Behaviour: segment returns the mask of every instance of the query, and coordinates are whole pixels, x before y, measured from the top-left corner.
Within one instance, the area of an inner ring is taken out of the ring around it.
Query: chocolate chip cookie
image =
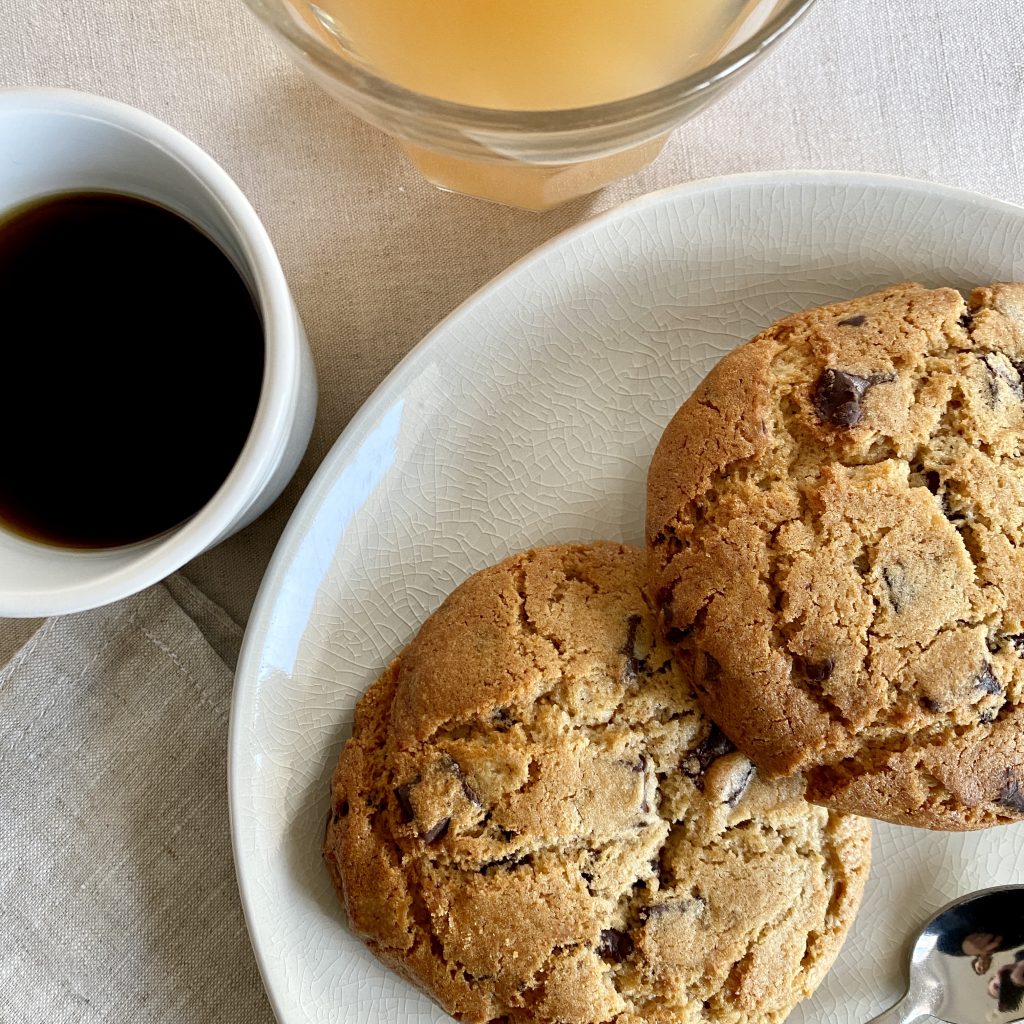
[[[1003,284],[975,290],[966,304],[959,292],[907,284],[791,316],[725,357],[681,408],[660,440],[649,474],[647,534],[653,587],[663,633],[695,682],[704,710],[762,770],[774,774],[805,773],[809,798],[837,809],[935,829],[965,830],[1024,819],[1024,285]]]
[[[858,905],[869,863],[868,823],[805,803],[795,780],[767,783],[700,712],[684,676],[660,638],[643,592],[644,552],[614,543],[529,550],[473,576],[454,592],[358,704],[354,729],[335,772],[323,855],[354,929],[383,962],[433,995],[458,1020],[482,1022],[776,1022],[815,987],[835,957]]]

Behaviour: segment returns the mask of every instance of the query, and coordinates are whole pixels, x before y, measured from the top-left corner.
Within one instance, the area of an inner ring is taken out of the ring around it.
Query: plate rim
[[[274,603],[281,590],[287,566],[304,538],[303,527],[324,493],[358,449],[368,429],[393,402],[452,323],[464,317],[532,263],[588,233],[646,209],[670,204],[679,197],[728,189],[788,185],[860,186],[902,189],[910,193],[971,203],[992,210],[1022,216],[1024,206],[965,188],[907,176],[874,172],[806,169],[744,172],[710,177],[674,185],[640,195],[570,226],[520,257],[468,296],[417,342],[372,391],[333,442],[302,493],[274,549],[263,576],[246,625],[233,679],[226,758],[229,820],[235,874],[246,927],[267,997],[279,1024],[293,1024],[293,1015],[281,1004],[283,986],[270,965],[266,940],[258,931],[253,895],[256,885],[250,875],[240,837],[242,815],[239,790],[246,777],[242,738],[245,732],[243,711],[250,711],[256,688],[253,681],[271,624]]]

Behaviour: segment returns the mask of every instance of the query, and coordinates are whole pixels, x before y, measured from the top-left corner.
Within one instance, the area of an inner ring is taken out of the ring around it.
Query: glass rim
[[[243,0],[248,8],[264,23],[334,79],[358,93],[366,95],[404,115],[410,114],[462,128],[556,133],[614,125],[664,112],[737,73],[794,26],[816,0],[786,0],[781,9],[745,42],[699,70],[653,90],[622,99],[587,106],[546,110],[511,110],[473,106],[424,94],[391,82],[345,59],[288,17],[284,0]]]

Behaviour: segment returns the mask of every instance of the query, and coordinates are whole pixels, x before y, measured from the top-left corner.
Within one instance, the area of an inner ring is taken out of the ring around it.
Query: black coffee
[[[160,534],[188,519],[212,497],[234,464],[250,431],[259,397],[265,356],[261,317],[248,288],[230,260],[203,232],[175,213],[146,200],[110,193],[82,192],[52,196],[18,208],[0,220],[0,522],[33,539],[75,548],[101,548],[127,544]]]

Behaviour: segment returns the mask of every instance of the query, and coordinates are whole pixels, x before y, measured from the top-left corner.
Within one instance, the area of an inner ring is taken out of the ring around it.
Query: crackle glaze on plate
[[[271,564],[250,622],[236,678],[229,773],[235,856],[245,912],[265,982],[281,1024],[421,1024],[448,1019],[431,1001],[381,966],[348,931],[320,858],[330,776],[359,696],[452,588],[474,571],[528,545],[582,538],[641,540],[645,471],[659,433],[679,404],[721,355],[784,314],[905,279],[958,286],[1024,277],[1024,209],[926,183],[854,174],[790,173],[722,178],[645,197],[558,238],[497,279],[436,329],[378,389],[331,451],[300,504]],[[883,825],[875,831],[874,870],[859,920],[826,983],[789,1018],[795,1024],[859,1024],[894,1001],[901,988],[902,951],[909,935],[939,906],[970,889],[1024,880],[1024,825],[965,835],[942,835]]]

